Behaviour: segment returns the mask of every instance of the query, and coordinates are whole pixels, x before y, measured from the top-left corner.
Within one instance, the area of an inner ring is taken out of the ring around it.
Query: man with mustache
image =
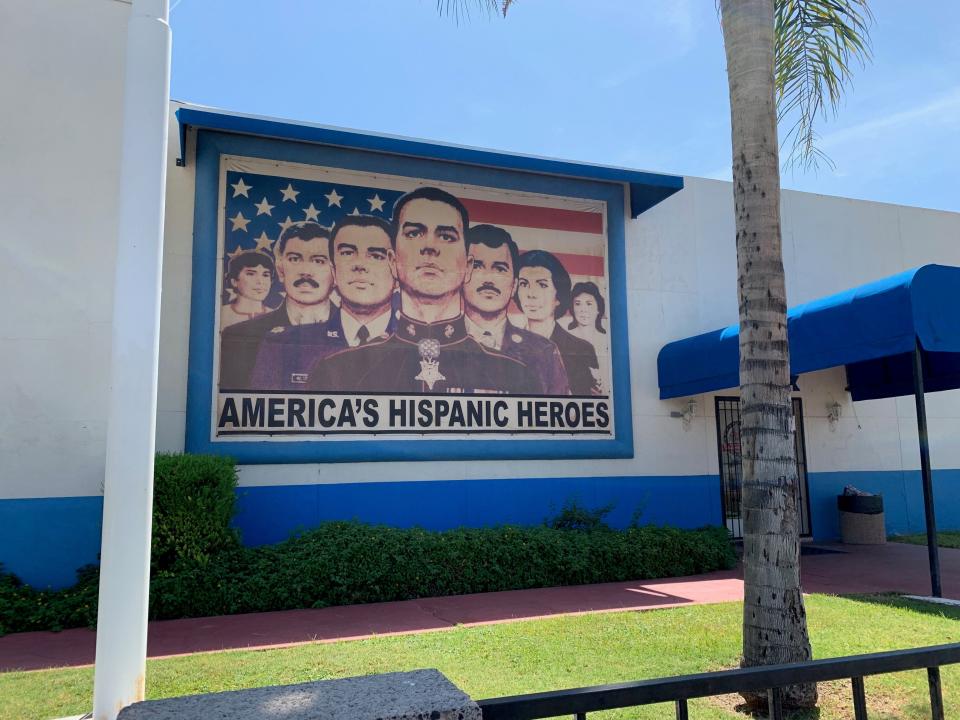
[[[395,327],[395,318],[392,308],[395,282],[391,248],[392,224],[382,218],[366,215],[347,215],[338,221],[329,239],[329,257],[332,262],[333,276],[340,298],[339,327],[332,327],[330,323],[314,323],[290,327],[281,332],[268,335],[260,345],[250,383],[252,389],[301,391],[307,383],[310,370],[319,360],[347,346],[356,347],[373,340],[386,339]]]
[[[400,289],[401,302],[396,331],[391,337],[332,355],[319,363],[310,374],[310,388],[314,390],[384,392],[537,394],[541,383],[528,368],[520,362],[481,345],[468,335],[463,315],[461,291],[472,270],[472,261],[467,252],[465,232],[469,225],[467,209],[456,197],[438,188],[422,187],[396,200],[393,217],[392,260]]]
[[[467,232],[467,251],[473,259],[471,276],[464,286],[465,322],[468,334],[483,345],[522,362],[535,372],[542,384],[541,393],[548,395],[569,395],[570,391],[567,375],[557,346],[550,340],[516,326],[509,322],[507,311],[510,302],[516,291],[519,257],[517,245],[506,230],[492,225],[484,224],[471,227]]]
[[[261,346],[268,337],[285,344],[280,338],[293,326],[316,325],[333,349],[345,347],[338,309],[330,303],[330,297],[334,284],[333,270],[330,260],[330,231],[315,222],[302,222],[289,227],[281,234],[275,249],[277,274],[284,287],[285,299],[277,310],[227,328],[222,332],[219,386],[221,390],[277,389],[281,387],[267,387],[262,376],[254,386],[252,375]]]

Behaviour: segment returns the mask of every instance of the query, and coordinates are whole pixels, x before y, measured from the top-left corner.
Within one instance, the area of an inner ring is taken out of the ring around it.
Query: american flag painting
[[[221,160],[217,334],[218,380],[214,383],[215,437],[391,433],[470,435],[474,433],[612,435],[606,206],[603,202],[381,174],[226,156]],[[403,405],[397,398],[458,396],[456,404],[439,399],[431,406]],[[511,397],[490,405],[489,396]]]

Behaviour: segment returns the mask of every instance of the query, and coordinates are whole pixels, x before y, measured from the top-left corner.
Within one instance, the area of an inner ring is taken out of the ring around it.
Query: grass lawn
[[[937,531],[938,546],[944,548],[960,548],[960,531],[954,530],[947,531]],[[924,532],[923,534],[896,535],[888,537],[890,541],[919,545],[927,545],[927,537]]]
[[[445,632],[301,646],[278,650],[220,652],[147,662],[147,697],[156,698],[435,666],[474,698],[481,698],[731,668],[738,663],[742,606],[738,602],[654,611],[608,613],[462,628]],[[893,597],[842,598],[818,595],[808,597],[808,617],[816,658],[960,641],[960,608],[904,601]],[[0,674],[0,718],[47,720],[90,710],[93,670],[86,668]],[[867,694],[871,720],[929,718],[925,671],[867,678]],[[821,720],[853,717],[846,683],[821,684],[821,712],[804,716]],[[690,716],[702,720],[720,720],[745,716],[735,713],[736,697],[694,701]],[[960,665],[943,670],[947,717],[960,717]],[[672,707],[661,706],[593,714],[590,718],[673,718]]]

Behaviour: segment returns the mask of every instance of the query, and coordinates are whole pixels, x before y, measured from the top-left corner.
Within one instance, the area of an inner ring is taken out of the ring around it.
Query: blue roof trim
[[[960,387],[960,293],[960,267],[927,265],[794,307],[788,311],[788,333],[791,357],[791,371],[793,375],[839,366],[847,366],[848,385],[854,400],[912,394],[912,366],[908,359],[918,339],[926,357],[925,380],[931,391]],[[676,341],[663,347],[657,359],[661,399],[687,396],[739,386],[739,325],[733,326]]]
[[[316,125],[181,107],[175,112],[179,124],[180,154],[176,164],[186,165],[186,134],[188,126],[234,133],[301,141],[489,167],[623,184],[629,185],[631,217],[636,217],[684,187],[683,177],[592,164],[558,160],[401,138],[391,136],[353,131]]]

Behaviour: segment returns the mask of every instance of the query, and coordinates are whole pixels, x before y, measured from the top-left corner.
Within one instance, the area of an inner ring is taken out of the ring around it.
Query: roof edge
[[[176,164],[186,166],[186,136],[188,127],[314,143],[517,171],[607,182],[628,185],[631,217],[635,218],[684,187],[684,178],[680,176],[505,152],[347,129],[310,123],[227,112],[211,108],[196,107],[178,103],[176,114],[179,127],[180,151]]]

